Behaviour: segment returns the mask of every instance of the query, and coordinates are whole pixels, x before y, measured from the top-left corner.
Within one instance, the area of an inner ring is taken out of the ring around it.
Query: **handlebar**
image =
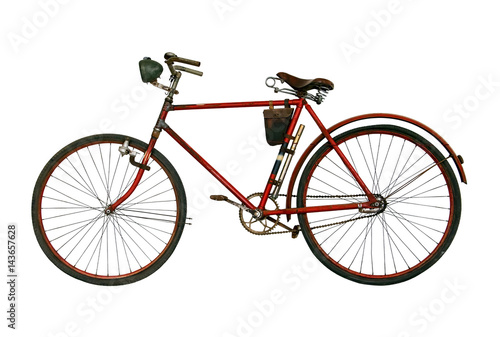
[[[165,59],[165,62],[167,65],[172,75],[175,76],[177,72],[177,70],[187,72],[198,76],[202,76],[203,72],[191,69],[181,66],[173,66],[174,62],[178,62],[183,63],[194,66],[198,67],[202,64],[198,61],[196,61],[180,57],[179,58],[176,54],[169,52],[168,52],[164,55]]]

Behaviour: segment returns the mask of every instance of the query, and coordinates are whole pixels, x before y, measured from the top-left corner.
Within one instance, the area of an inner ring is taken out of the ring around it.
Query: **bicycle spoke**
[[[359,186],[344,178],[323,167],[318,165],[318,167],[326,171],[335,177],[336,177],[357,188],[359,188]],[[337,165],[337,164],[330,160],[333,164],[343,172],[349,175],[349,179],[350,178],[354,181],[355,181],[353,176],[350,174],[349,174],[344,170]],[[327,156],[326,159],[329,159]]]
[[[47,185],[46,188],[50,189],[66,197],[71,200],[75,201],[76,203],[77,204],[68,202],[66,202],[74,205],[84,206],[83,207],[91,209],[97,209],[76,199],[71,197],[66,194]],[[49,198],[51,197],[47,197],[45,198]],[[52,199],[54,199],[53,197]],[[55,200],[57,200],[56,198]]]
[[[71,224],[71,225],[62,226],[57,228],[51,229],[53,230],[62,229],[60,228],[70,227],[69,226],[84,222],[88,222],[87,223],[83,225],[58,236],[49,240],[53,243],[57,240],[76,231],[79,231],[74,236],[70,238],[67,242],[58,248],[59,249],[63,248],[66,243],[70,241],[79,234],[79,232],[89,225],[90,223],[94,223],[99,220],[102,217],[98,215],[92,219]],[[47,233],[51,230],[46,230]]]
[[[126,224],[145,242],[159,254],[160,252],[147,240],[130,224],[129,220],[125,219],[121,214],[117,213],[115,213],[117,217],[124,221],[125,225]],[[145,253],[141,246],[137,243],[127,231],[122,226],[123,231],[129,236],[134,243],[149,260],[149,261],[153,261],[152,260],[147,253]],[[138,224],[132,220],[131,221],[136,224]]]
[[[99,251],[98,253],[96,270],[95,275],[99,274],[98,273],[98,269],[100,261],[100,257],[103,239],[104,233],[106,230],[107,225],[109,222],[109,218],[105,218],[107,219],[103,219],[103,225],[101,228],[100,232],[101,232],[100,237],[92,254],[89,259],[87,265],[84,270],[87,271],[92,260],[97,250]],[[78,262],[84,254],[86,250],[85,250],[75,264],[77,266]],[[86,247],[89,248],[92,242]],[[96,237],[99,233],[98,231],[96,235]]]
[[[156,194],[140,201],[137,202],[133,205],[143,203],[147,200],[149,200],[160,195],[170,192],[173,189],[168,189],[170,190],[163,191]],[[148,192],[150,191],[148,190],[147,190],[142,193],[138,195],[134,198],[130,199],[130,201],[127,201],[122,204],[120,209],[126,208],[127,204],[128,205],[130,206],[130,202],[134,201],[134,200]]]
[[[107,192],[107,190],[105,182],[104,182],[100,172],[95,161],[94,157],[91,152],[89,148],[87,148],[88,154],[89,154],[95,169],[98,176],[105,191]],[[105,195],[109,198],[108,192],[107,195]]]
[[[368,222],[367,226],[365,228],[366,233],[358,250],[356,254],[353,258],[351,263],[349,266],[350,269],[361,249],[361,246],[363,249],[361,255],[361,259],[359,272],[361,273],[362,271],[365,254],[366,245],[367,241],[368,235],[370,232],[372,238],[373,233],[372,229],[373,227],[373,223],[374,219],[369,219]],[[373,275],[373,260],[371,264],[372,273]]]
[[[89,181],[96,196],[99,201],[101,201],[103,207],[105,204],[105,202],[101,200],[101,199],[97,197],[98,195],[97,191],[90,177],[87,169],[85,164],[84,164],[82,159],[79,153],[79,151],[77,151],[76,154],[77,155],[82,166]],[[88,148],[87,149],[88,151]],[[76,168],[75,169],[76,171]]]
[[[95,219],[97,217],[102,216],[99,214],[94,217],[90,219],[87,219],[78,221],[60,226],[55,227],[51,228],[45,228],[45,232],[48,232],[64,228],[68,227],[85,222],[91,221]]]
[[[79,191],[92,197],[98,198],[96,197],[98,197],[96,193],[88,188],[88,185],[87,187],[82,185],[82,183],[78,181],[71,175],[65,170],[61,167],[58,168],[62,170],[62,171],[77,183],[81,186],[82,186],[84,190],[78,188],[61,179],[60,179],[53,174],[51,177],[61,182],[70,186]]]
[[[366,230],[366,229],[368,225],[364,226],[358,235],[352,242],[345,252],[344,253],[339,259],[338,261],[340,262],[346,255],[349,252],[356,242]],[[354,258],[355,260],[357,253]],[[347,267],[350,268],[350,265]],[[344,233],[347,234],[347,233],[348,232]],[[352,265],[352,262],[351,263]]]
[[[57,167],[60,169],[64,172],[71,178],[85,189],[96,198],[98,198],[98,195],[95,189],[92,184],[92,180],[89,180],[90,184],[90,186],[87,182],[80,172],[79,172],[75,166],[69,158],[67,158],[64,160],[70,164],[70,165],[80,178],[83,183],[79,182],[75,177],[65,170],[64,170],[62,166]],[[81,165],[83,166],[85,173],[85,166]],[[78,155],[78,151],[76,154]],[[85,184],[85,186],[82,185]],[[81,158],[80,161],[81,163]]]
[[[112,216],[111,220],[112,219],[113,226],[116,231],[120,236],[124,252],[126,258],[127,264],[129,268],[129,272],[132,272],[132,268],[130,262],[130,260],[128,256],[127,249],[128,247],[128,249],[134,258],[137,264],[140,265],[140,264],[137,258],[131,249],[123,236],[121,231],[121,227],[117,221]],[[118,244],[117,246],[117,251],[118,249]],[[117,254],[117,258],[118,260],[118,256]],[[118,265],[119,267],[119,262]]]
[[[69,213],[61,214],[55,216],[43,218],[44,221],[63,217],[74,215],[77,214],[90,211],[95,209],[88,208],[90,209],[80,210],[82,211],[77,211]]]
[[[387,235],[388,241],[389,246],[393,263],[393,267],[396,273],[398,270],[396,264],[396,260],[394,255],[393,246],[394,245],[397,250],[400,254],[404,261],[404,258],[401,253],[401,252],[398,248],[388,230],[388,228],[387,223],[385,219],[385,215],[381,215],[381,221],[385,235]],[[387,275],[386,271],[384,271],[385,275]],[[385,265],[385,260],[384,261],[384,267]],[[407,264],[408,267],[408,265],[405,260],[406,265]],[[385,259],[385,255],[384,254],[384,259]]]
[[[165,214],[154,212],[149,212],[149,210],[148,209],[144,209],[142,210],[129,208],[123,209],[120,208],[119,211],[121,211],[123,213],[124,211],[131,212],[139,213],[144,214],[148,214],[166,217],[176,218],[176,215]],[[172,212],[175,212],[175,210],[170,210]],[[165,211],[169,211],[169,210],[165,210]]]
[[[337,191],[334,193],[340,194],[344,194],[346,193],[342,191],[329,184],[322,180],[318,178],[313,176],[314,177],[310,177],[313,178],[330,187],[335,191]],[[332,194],[324,192],[321,192],[327,195],[332,195]]]
[[[423,186],[439,176],[439,175],[434,176],[436,177],[431,178],[427,181],[409,191],[404,194],[399,196],[394,199],[391,198],[391,195],[387,196],[386,199],[391,200],[393,204],[396,204],[397,203],[403,198],[407,195],[413,192]],[[438,186],[430,188],[430,189],[423,192],[420,192],[418,195],[426,193],[446,186],[445,184]],[[407,198],[403,199],[405,200],[409,199]]]
[[[390,209],[387,213],[391,215],[396,219],[407,229],[407,227],[403,224],[403,220],[409,224],[422,234],[427,237],[437,245],[438,241],[433,238],[422,230],[422,228],[425,228],[431,231],[433,231],[441,235],[444,234],[444,231],[441,231],[435,228],[430,227],[410,220],[405,217],[401,214],[394,210]]]
[[[172,221],[168,220],[168,221],[160,219],[143,217],[132,216],[129,214],[118,212],[117,214],[121,217],[126,217],[133,223],[139,226],[150,234],[152,235],[160,241],[165,244],[167,244],[168,243],[164,241],[155,235],[155,234],[148,230],[148,228],[150,228],[157,231],[165,233],[169,235],[172,235],[172,233],[153,227],[144,224],[138,223],[138,222],[134,220],[134,218],[138,218],[146,220],[160,221],[162,222],[175,223]]]
[[[381,139],[381,135],[379,135],[379,137],[376,156],[375,157],[372,148],[372,144],[370,135],[368,135],[369,144],[370,144],[372,163],[374,168],[374,173],[373,180],[372,189],[375,193],[379,193],[380,192],[380,188],[379,181],[380,177],[377,175],[378,161],[380,152],[381,142],[380,144]]]
[[[68,258],[72,253],[75,249],[89,232],[92,229],[99,219],[104,218],[103,216],[99,216],[101,217],[97,217],[95,221],[93,221],[92,225],[91,225],[80,239],[74,246],[69,253],[65,256],[65,260],[69,259]],[[85,226],[79,231],[65,243],[61,246],[60,245],[59,250],[63,248],[66,244],[78,235],[86,226]]]
[[[370,168],[370,167],[367,160],[364,152],[362,148],[358,138],[356,138],[357,144],[360,151],[362,155],[364,163],[365,163],[367,169],[372,181],[374,181],[375,180]]]

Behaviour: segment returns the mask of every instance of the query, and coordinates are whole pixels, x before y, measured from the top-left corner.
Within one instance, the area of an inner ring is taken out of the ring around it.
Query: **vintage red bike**
[[[177,105],[173,102],[182,73],[188,73],[201,76],[202,72],[181,65],[200,66],[199,62],[179,57],[172,53],[166,53],[164,58],[171,76],[169,86],[157,82],[164,66],[147,57],[139,62],[142,80],[168,92],[148,143],[125,135],[111,134],[94,135],[80,139],[64,147],[49,160],[37,180],[32,199],[32,216],[35,234],[44,253],[62,271],[82,281],[102,285],[117,285],[135,282],[152,274],[169,258],[176,247],[185,226],[187,202],[181,179],[169,160],[154,147],[163,130],[169,135],[224,186],[237,200],[221,195],[211,195],[212,200],[226,202],[237,207],[243,228],[254,234],[261,235],[289,233],[294,239],[301,233],[315,256],[330,270],[350,280],[365,284],[384,285],[405,281],[421,273],[434,264],[450,246],[458,227],[461,211],[461,198],[455,170],[463,183],[467,183],[461,159],[441,136],[418,121],[394,114],[370,114],[353,117],[326,128],[308,102],[321,103],[334,85],[331,81],[321,78],[306,81],[283,72],[267,79],[265,84],[276,92],[293,95],[292,99],[223,103]],[[263,107],[267,142],[280,148],[262,192],[245,196],[178,135],[166,122],[167,115],[173,111]],[[321,133],[300,156],[286,186],[285,178],[304,128],[298,121],[303,112],[310,114]],[[293,215],[298,215],[299,226],[286,225]],[[280,208],[276,200],[281,197],[285,199],[285,208]],[[288,188],[280,194],[282,185]]]

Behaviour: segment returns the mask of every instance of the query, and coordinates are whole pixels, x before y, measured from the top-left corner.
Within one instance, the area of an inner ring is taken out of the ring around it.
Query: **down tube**
[[[174,131],[167,125],[164,129],[175,141],[189,153],[208,171],[220,182],[239,200],[247,207],[253,210],[257,209],[253,204],[234,187],[216,170],[206,161]]]

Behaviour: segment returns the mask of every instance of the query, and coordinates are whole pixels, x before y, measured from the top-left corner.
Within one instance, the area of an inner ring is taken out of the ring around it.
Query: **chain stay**
[[[310,228],[312,230],[320,228],[331,227],[329,226],[339,225],[363,219],[374,217],[378,213],[362,216],[355,218],[341,221],[328,224],[315,226]],[[364,197],[367,195],[361,194],[356,195],[308,195],[305,197],[310,198],[322,199],[331,198],[349,198]],[[293,231],[277,231],[275,232],[271,231],[263,233],[251,233],[257,235],[266,235],[281,234],[285,234]],[[286,197],[288,195],[282,194],[277,195]],[[299,226],[299,231],[303,230]],[[292,195],[292,197],[297,197],[296,195]]]

